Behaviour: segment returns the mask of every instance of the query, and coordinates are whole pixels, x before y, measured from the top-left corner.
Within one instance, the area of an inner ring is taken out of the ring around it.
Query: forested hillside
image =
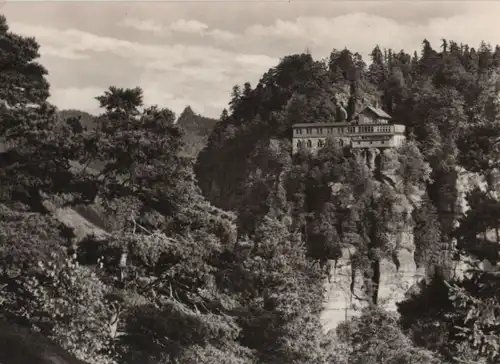
[[[333,51],[328,61],[316,61],[308,54],[285,56],[277,66],[265,73],[257,86],[234,87],[228,110],[222,113],[195,165],[186,151],[184,132],[172,111],[164,106],[144,107],[142,88],[125,89],[111,86],[96,97],[103,112],[94,119],[77,112],[59,112],[47,100],[50,94],[46,69],[38,62],[39,46],[35,40],[10,33],[5,17],[0,17],[0,139],[5,143],[0,155],[0,320],[52,340],[76,357],[89,363],[211,363],[312,364],[497,363],[499,359],[498,278],[493,270],[475,269],[464,280],[451,279],[446,268],[451,258],[477,257],[497,263],[499,240],[500,204],[497,199],[498,105],[500,50],[482,44],[477,50],[446,40],[438,53],[425,41],[420,56],[374,49],[370,66],[349,50]],[[350,117],[365,104],[378,100],[397,122],[408,126],[410,143],[393,152],[384,154],[375,173],[353,153],[330,142],[316,157],[303,152],[291,157],[290,139],[292,123],[331,120],[336,112],[335,100],[344,100]],[[417,261],[427,268],[429,279],[400,304],[400,316],[384,311],[377,303],[380,262],[394,253],[392,235],[409,222],[414,230]],[[329,266],[346,246],[356,246],[353,263],[362,274],[367,304],[361,315],[325,334],[320,321]],[[32,339],[53,364],[72,360],[42,341],[13,334],[9,345],[0,342],[0,360],[15,364],[25,363],[23,344]],[[469,209],[462,215],[457,208],[457,182],[459,167],[485,177],[486,187],[474,189],[467,197]],[[404,203],[413,207],[411,217],[396,207]]]
[[[494,265],[499,257],[497,181],[499,124],[500,48],[483,43],[478,48],[444,39],[436,50],[424,39],[420,54],[374,48],[368,66],[358,54],[346,50],[333,50],[327,60],[315,60],[308,54],[287,56],[265,74],[253,89],[250,84],[234,87],[228,110],[224,112],[205,149],[199,154],[196,169],[199,184],[205,196],[216,206],[236,212],[239,234],[251,236],[262,217],[274,211],[277,195],[291,219],[293,230],[301,232],[306,242],[309,257],[322,261],[339,258],[343,247],[355,247],[356,255],[352,257],[353,268],[364,272],[367,282],[365,288],[375,302],[381,258],[391,259],[395,246],[390,237],[402,223],[413,226],[416,264],[425,267],[429,275],[437,274],[437,281],[450,278],[450,261],[454,259],[486,259]],[[497,360],[498,326],[496,314],[487,307],[495,301],[495,275],[478,271],[459,284],[460,290],[449,297],[444,284],[442,306],[437,307],[420,296],[403,305],[404,327],[417,344],[432,349],[448,360]],[[406,126],[410,143],[393,158],[398,165],[390,167],[403,185],[395,186],[387,183],[387,177],[371,173],[358,164],[348,150],[340,151],[331,145],[316,156],[300,154],[290,159],[291,124],[298,122],[322,122],[334,120],[337,101],[344,101],[349,117],[374,101],[393,116],[394,122]],[[469,210],[465,213],[459,208],[458,183],[459,173],[479,174],[485,183],[465,196]],[[409,219],[401,216],[394,207],[401,206],[401,196],[406,195],[410,201],[417,190],[423,188],[424,193]],[[340,195],[329,188],[339,183],[343,188]],[[468,348],[460,355],[456,346]],[[460,321],[469,314],[467,324]],[[447,329],[435,331],[440,326]]]

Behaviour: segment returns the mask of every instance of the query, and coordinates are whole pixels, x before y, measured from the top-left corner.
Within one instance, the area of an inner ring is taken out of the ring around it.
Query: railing
[[[348,136],[364,134],[381,134],[404,133],[405,129],[405,125],[390,125],[384,124],[382,125],[357,125],[336,127],[336,126],[310,127],[296,128],[293,136],[307,138],[308,137],[317,137],[340,136]]]

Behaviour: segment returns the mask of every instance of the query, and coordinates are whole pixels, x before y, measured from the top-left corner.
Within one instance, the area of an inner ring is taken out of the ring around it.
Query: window
[[[322,128],[317,128],[316,131],[318,134],[322,134],[323,130]]]
[[[343,140],[344,139],[339,139],[339,145],[342,147],[344,143]]]
[[[301,148],[302,144],[302,142],[303,141],[299,140],[297,142],[297,148]]]
[[[355,127],[348,127],[348,133],[355,133]]]
[[[302,134],[302,130],[303,129],[300,128],[296,129],[296,134]]]
[[[322,140],[318,140],[317,145],[318,148],[321,148],[323,145],[323,141]]]
[[[312,130],[312,128],[307,128],[306,130],[307,134],[311,134]]]
[[[312,143],[311,140],[308,140],[307,143],[307,147],[310,148],[312,147]]]

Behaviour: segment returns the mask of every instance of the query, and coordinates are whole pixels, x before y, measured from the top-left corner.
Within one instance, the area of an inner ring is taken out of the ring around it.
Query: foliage
[[[48,364],[83,364],[85,363],[71,355],[65,350],[58,345],[41,334],[30,331],[17,325],[13,325],[3,321],[0,321],[0,361],[13,364],[29,364],[33,363]]]
[[[418,208],[413,211],[412,215],[415,222],[414,232],[415,254],[415,260],[417,265],[426,267],[428,272],[438,269],[445,268],[447,263],[445,258],[446,250],[446,246],[442,241],[441,231],[436,210],[429,197],[425,196]]]
[[[169,109],[160,109],[155,106],[139,111],[142,104],[142,92],[141,88],[131,89],[120,89],[111,87],[104,95],[97,97],[102,107],[106,109],[106,113],[100,117],[100,127],[95,134],[96,158],[104,164],[101,174],[103,178],[99,180],[100,192],[106,200],[121,197],[125,197],[132,194],[144,204],[152,204],[155,209],[170,214],[181,202],[175,200],[186,195],[181,190],[185,185],[177,181],[189,178],[182,166],[187,163],[179,154],[182,144],[180,131],[174,124],[175,116]]]
[[[450,291],[443,274],[437,270],[434,275],[430,276],[428,280],[420,282],[414,291],[408,294],[406,298],[402,302],[398,303],[398,311],[400,315],[400,324],[403,330],[408,333],[415,345],[422,347],[437,353],[450,360],[452,359],[455,351],[453,345],[457,332],[454,321],[447,315],[455,309],[449,297]]]
[[[266,216],[259,225],[249,247],[242,249],[234,265],[234,272],[229,289],[234,290],[248,313],[239,320],[242,327],[241,339],[243,344],[257,351],[261,361],[267,363],[286,363],[322,362],[324,353],[321,349],[322,338],[320,325],[317,315],[320,311],[323,293],[321,272],[317,266],[307,260],[304,247],[298,236],[289,232],[285,224],[276,218]]]
[[[348,342],[351,349],[348,358],[347,363],[358,364],[386,363],[390,364],[405,363],[441,363],[434,357],[431,352],[413,347],[410,341],[403,333],[397,324],[397,320],[393,314],[387,313],[377,308],[370,307],[365,310],[360,317],[354,318],[338,327],[337,331],[341,340]]]
[[[459,330],[455,344],[455,359],[459,362],[474,362],[493,363],[498,362],[500,357],[499,344],[500,346],[499,337],[500,323],[498,315],[498,307],[499,303],[498,290],[498,277],[496,273],[492,273],[476,270],[470,278],[459,284],[450,284],[450,299],[453,304],[453,310],[448,314],[452,319],[457,321],[457,329]]]
[[[466,195],[466,200],[470,208],[460,220],[460,224],[454,233],[457,237],[457,248],[468,255],[476,257],[482,260],[487,259],[493,263],[497,262],[499,258],[498,244],[500,241],[499,223],[500,215],[500,202],[488,193],[476,188]]]
[[[81,359],[91,363],[113,363],[108,355],[110,348],[111,338],[108,326],[108,310],[105,298],[106,288],[93,272],[84,267],[80,267],[75,263],[69,260],[60,265],[52,262],[45,263],[39,262],[39,270],[36,275],[25,275],[16,281],[25,292],[33,297],[29,302],[24,302],[21,306],[21,311],[16,313],[28,319],[32,326],[53,339]]]
[[[14,211],[2,206],[2,225],[0,237],[2,261],[2,312],[11,320],[24,323],[50,337],[80,358],[97,363],[106,363],[106,352],[109,339],[107,324],[107,308],[105,298],[106,289],[97,277],[88,269],[80,267],[70,260],[66,253],[65,247],[69,247],[69,240],[65,241],[63,233],[69,234],[59,223],[50,217],[34,213],[28,214]]]
[[[2,68],[0,94],[0,142],[5,143],[0,160],[0,177],[2,181],[2,189],[0,198],[4,201],[16,200],[30,205],[40,211],[45,210],[41,204],[41,192],[52,193],[70,188],[71,178],[69,161],[78,154],[78,148],[72,141],[74,134],[68,134],[67,126],[56,122],[55,108],[46,101],[49,96],[49,85],[45,77],[47,70],[37,62],[39,47],[34,38],[23,37],[9,32],[5,17],[0,16],[1,49],[0,63]]]
[[[72,109],[61,110],[57,111],[57,116],[60,122],[65,122],[69,119],[77,119],[81,125],[83,129],[94,129],[97,127],[96,123],[95,116],[83,111]]]

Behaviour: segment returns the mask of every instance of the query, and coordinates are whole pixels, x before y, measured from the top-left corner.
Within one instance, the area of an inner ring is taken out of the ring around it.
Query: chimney
[[[376,100],[372,102],[372,107],[377,108],[379,108],[379,105],[378,100],[377,102]]]

